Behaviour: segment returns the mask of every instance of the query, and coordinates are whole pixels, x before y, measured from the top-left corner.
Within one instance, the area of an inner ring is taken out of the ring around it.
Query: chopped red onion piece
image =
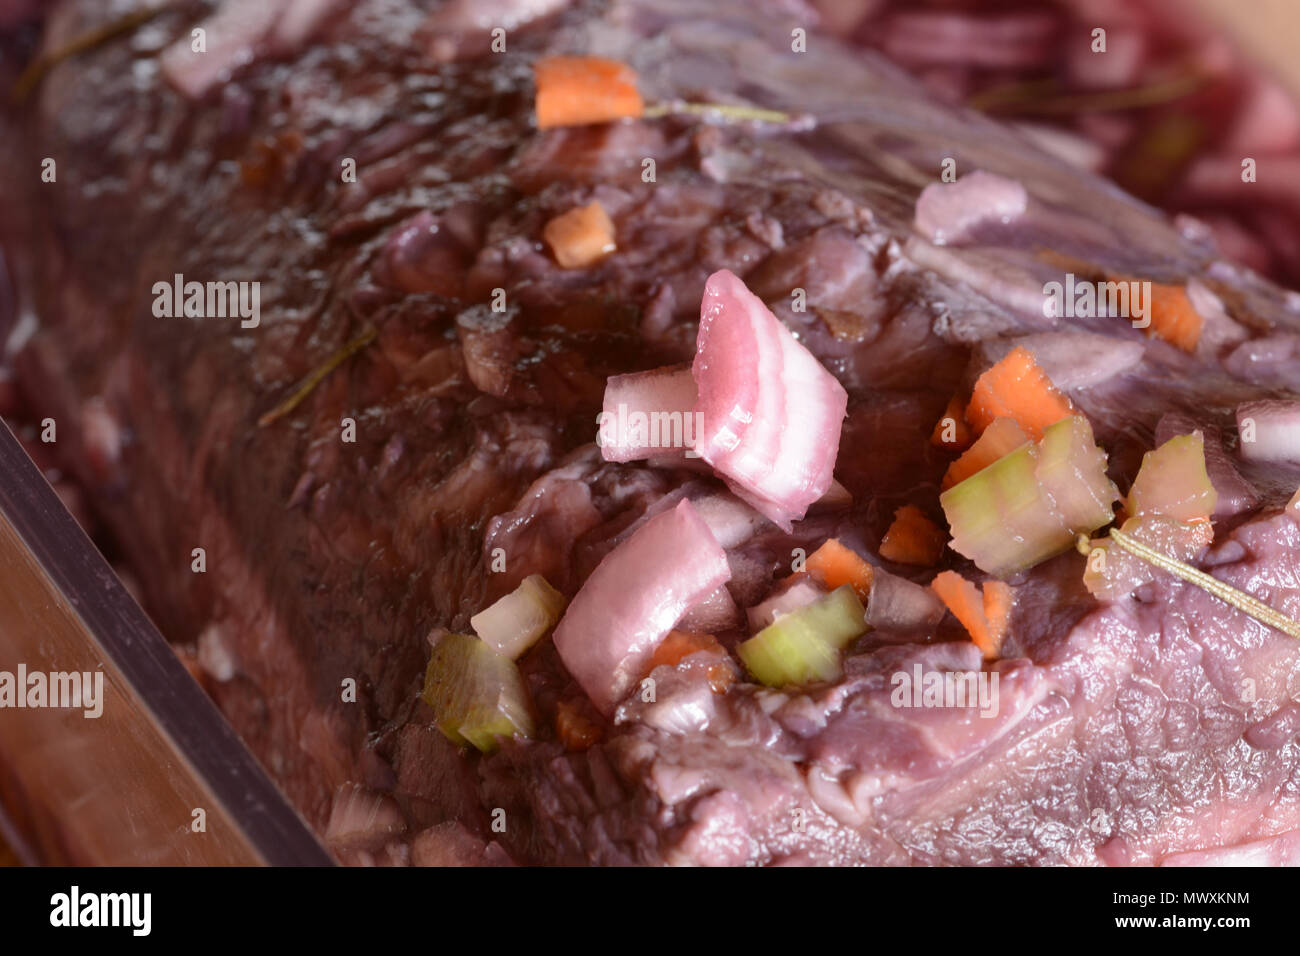
[[[606,460],[619,462],[670,456],[680,458],[695,445],[699,437],[696,388],[690,367],[684,364],[610,377],[607,381],[602,412],[599,418],[597,441]]]
[[[1244,459],[1260,461],[1283,461],[1300,462],[1300,401],[1265,400],[1245,403],[1238,406],[1236,413],[1240,453]]]
[[[874,572],[872,587],[866,609],[866,623],[874,629],[887,630],[909,630],[935,627],[944,616],[946,609],[932,589],[922,586],[877,567]]]
[[[978,169],[952,183],[932,183],[923,189],[916,203],[915,226],[920,233],[938,245],[967,239],[975,227],[986,222],[1007,222],[1023,214],[1027,210],[1028,196],[1024,187],[1017,181]]]
[[[731,577],[726,555],[689,501],[683,500],[673,509],[654,516],[603,559],[574,598],[555,631],[553,641],[567,668],[601,711],[608,716],[633,687],[660,642],[690,608],[698,604]]]
[[[791,579],[786,586],[757,605],[747,610],[748,623],[752,632],[757,633],[773,623],[776,619],[813,602],[824,596],[828,592],[807,576],[800,576]]]
[[[747,504],[726,492],[720,491],[715,494],[689,496],[700,517],[708,526],[721,547],[729,549],[742,544],[767,524],[767,520]]]
[[[736,627],[740,620],[740,611],[726,586],[722,585],[688,610],[677,625],[680,630],[706,634],[713,634]]]
[[[847,401],[846,390],[734,274],[723,269],[709,277],[703,297],[696,356],[692,367],[703,428],[696,448],[739,497],[786,531],[830,488]]]

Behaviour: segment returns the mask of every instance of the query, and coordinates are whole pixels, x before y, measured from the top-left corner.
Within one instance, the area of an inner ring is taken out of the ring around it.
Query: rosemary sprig
[[[1192,71],[1134,88],[1093,92],[1059,92],[1053,83],[1041,81],[1014,84],[981,91],[969,99],[967,105],[978,110],[995,113],[1004,112],[1039,115],[1055,115],[1126,110],[1164,104],[1181,98],[1197,90],[1208,79],[1204,73]]]
[[[11,91],[11,100],[16,104],[22,102],[40,82],[46,72],[64,60],[96,48],[124,33],[131,32],[168,9],[167,4],[155,7],[140,9],[80,34],[61,47],[48,54],[38,56],[29,63],[15,83]]]
[[[1147,546],[1113,527],[1108,537],[1127,552],[1200,588],[1258,621],[1300,640],[1300,623],[1289,618],[1250,595],[1231,586],[1199,570]],[[1087,534],[1080,534],[1076,540],[1076,548],[1086,557],[1094,548]]]
[[[331,356],[320,366],[304,377],[291,394],[281,403],[258,419],[258,427],[265,427],[293,411],[329,374],[350,357],[364,348],[376,339],[377,331],[373,328],[369,328],[346,344]]]
[[[644,109],[643,116],[647,118],[656,118],[671,115],[692,115],[706,117],[716,117],[729,122],[742,122],[749,121],[779,124],[789,123],[792,118],[789,114],[780,111],[748,106],[731,104],[691,103],[681,101],[674,101],[662,103],[651,104]]]

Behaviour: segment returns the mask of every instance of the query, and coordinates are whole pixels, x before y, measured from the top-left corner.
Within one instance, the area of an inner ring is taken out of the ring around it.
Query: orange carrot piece
[[[711,690],[719,694],[724,693],[735,679],[734,669],[729,663],[729,655],[713,635],[673,629],[655,651],[645,671],[646,676],[659,666],[676,667],[685,658],[699,651],[712,651],[726,660],[709,666],[706,673]]]
[[[943,414],[933,429],[930,441],[934,446],[953,451],[962,451],[968,447],[972,436],[965,419],[965,405],[959,395],[954,395],[950,400]]]
[[[1019,345],[980,376],[976,383],[966,413],[966,419],[976,433],[980,434],[998,417],[1011,417],[1036,441],[1040,439],[1045,428],[1074,413],[1073,405],[1052,383],[1036,362],[1031,352]]]
[[[991,579],[983,584],[983,602],[984,616],[988,626],[988,632],[993,651],[993,656],[998,656],[1001,651],[1002,641],[1009,623],[1013,602],[1013,592],[1011,586],[1002,581]]]
[[[644,103],[636,85],[637,75],[631,68],[620,62],[599,57],[560,56],[541,59],[535,65],[536,97],[535,104],[538,129],[599,123],[620,119],[640,117],[644,111]]]
[[[599,202],[592,202],[586,206],[574,208],[548,221],[543,230],[543,237],[550,247],[558,264],[565,269],[580,268],[592,265],[616,248],[613,223]]]
[[[843,545],[836,538],[830,538],[805,560],[804,570],[820,576],[829,591],[846,584],[851,585],[861,600],[868,600],[874,578],[874,570],[871,565],[853,551]]]
[[[660,666],[674,667],[691,654],[704,650],[717,650],[722,653],[721,646],[713,635],[687,631],[672,630],[657,647],[646,668],[647,674]]]
[[[987,622],[984,616],[983,599],[977,586],[954,571],[942,571],[932,581],[931,587],[948,609],[966,629],[977,645],[983,646],[980,642],[987,629]]]
[[[1149,337],[1157,337],[1189,353],[1196,352],[1205,319],[1196,310],[1187,294],[1184,286],[1151,282],[1147,316],[1149,321],[1145,331]],[[1134,276],[1124,275],[1108,276],[1109,281],[1136,283],[1147,281]]]
[[[881,542],[879,552],[882,557],[898,563],[926,567],[932,566],[938,562],[947,543],[947,534],[917,507],[913,505],[905,505],[896,510],[893,522]]]
[[[1146,331],[1148,335],[1156,336],[1189,353],[1195,352],[1202,330],[1204,319],[1195,309],[1182,286],[1152,283],[1149,307],[1150,323]]]
[[[994,419],[964,454],[950,465],[940,487],[945,490],[974,475],[1030,440],[1015,420],[1008,417]]]
[[[595,744],[601,737],[601,726],[590,714],[586,713],[582,704],[575,701],[561,701],[557,707],[555,719],[555,728],[558,737],[568,751],[585,751]]]
[[[1013,602],[1013,590],[1003,582],[989,581],[985,583],[983,593],[973,584],[954,571],[944,571],[936,576],[931,587],[948,609],[966,629],[972,640],[982,651],[986,659],[994,659],[999,655]]]

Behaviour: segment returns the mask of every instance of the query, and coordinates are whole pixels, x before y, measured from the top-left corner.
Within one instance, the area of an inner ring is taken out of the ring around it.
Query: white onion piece
[[[848,397],[843,387],[734,274],[724,269],[710,276],[703,296],[696,357],[692,366],[703,429],[696,448],[739,497],[786,531],[830,489]]]
[[[987,222],[1007,223],[1025,213],[1028,203],[1028,194],[1020,182],[978,169],[952,183],[932,183],[923,189],[916,203],[915,226],[924,237],[940,245],[968,238],[974,227]]]
[[[683,500],[673,509],[655,516],[603,558],[574,598],[554,634],[553,641],[566,667],[601,711],[608,716],[623,697],[632,689],[658,645],[683,615],[731,577],[726,555],[689,501]]]
[[[1271,400],[1242,403],[1236,411],[1239,439],[1239,449],[1243,459],[1259,461],[1283,461],[1300,462],[1300,402]]]

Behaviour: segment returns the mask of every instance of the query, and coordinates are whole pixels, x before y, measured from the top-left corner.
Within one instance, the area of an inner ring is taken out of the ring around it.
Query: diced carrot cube
[[[982,651],[986,659],[995,659],[1000,653],[1014,600],[1014,591],[1003,582],[991,580],[986,582],[982,593],[977,586],[954,571],[944,571],[936,576],[931,586],[949,610],[965,628],[973,641]]]
[[[874,571],[871,565],[836,539],[830,538],[805,560],[804,569],[819,576],[830,591],[847,584],[851,585],[861,600],[868,600],[874,578]]]
[[[535,65],[536,97],[535,103],[537,124],[540,129],[591,124],[642,116],[644,109],[643,100],[637,88],[635,71],[623,63],[599,57],[559,56],[539,60]]]
[[[1073,405],[1053,384],[1027,349],[1018,346],[982,374],[976,383],[966,414],[967,421],[977,434],[981,433],[999,417],[1012,417],[1033,440],[1040,440],[1044,429],[1074,412]]]
[[[993,650],[993,656],[1000,655],[1002,640],[1009,624],[1013,601],[1013,592],[1011,586],[1002,581],[991,579],[983,584],[983,609],[989,637],[989,643]]]
[[[1152,283],[1149,306],[1150,312],[1150,324],[1147,329],[1148,335],[1154,335],[1189,353],[1195,352],[1202,330],[1204,319],[1194,308],[1183,286]]]
[[[550,220],[544,227],[543,237],[550,247],[558,264],[563,268],[570,269],[590,266],[616,248],[613,223],[598,201],[585,206],[572,209]]]
[[[1003,417],[994,420],[964,454],[950,465],[941,484],[942,489],[946,490],[977,473],[1030,440],[1014,419]]]
[[[926,567],[932,566],[938,562],[947,543],[947,534],[915,505],[904,505],[897,510],[893,521],[881,543],[879,551],[882,557],[898,563]]]

